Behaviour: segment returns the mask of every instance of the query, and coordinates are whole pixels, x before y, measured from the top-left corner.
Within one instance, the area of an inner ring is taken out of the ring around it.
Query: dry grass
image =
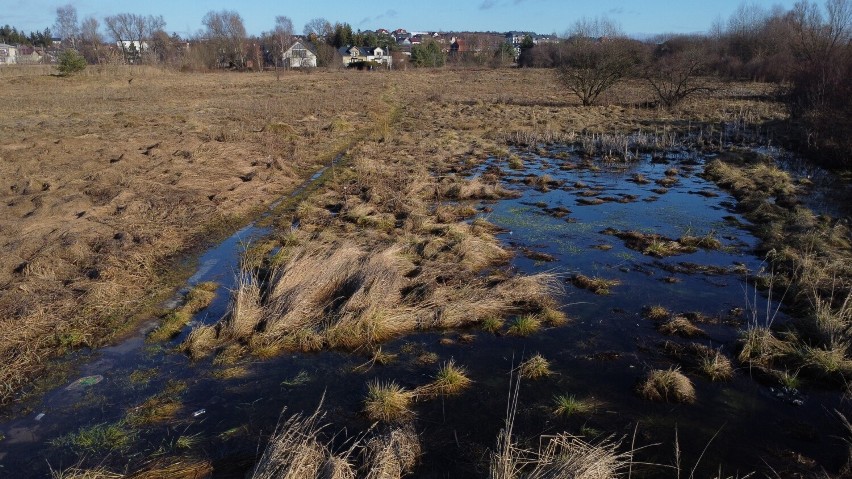
[[[327,448],[319,442],[318,435],[323,426],[321,422],[324,416],[318,408],[312,415],[305,417],[299,414],[294,415],[278,425],[260,459],[254,468],[251,475],[252,479],[298,479],[318,477],[318,474],[326,460]]]
[[[718,350],[713,350],[712,353],[701,355],[699,369],[708,377],[713,381],[723,381],[731,379],[733,375],[733,367],[731,361]]]
[[[383,383],[378,381],[374,381],[368,384],[368,392],[364,402],[364,411],[368,418],[375,421],[381,421],[391,423],[401,422],[411,418],[414,415],[410,408],[412,403],[416,396],[415,392],[407,390],[393,381]]]
[[[620,285],[622,281],[615,279],[608,279],[597,277],[590,277],[580,274],[576,274],[571,279],[572,283],[578,287],[589,290],[598,295],[605,295],[609,294],[612,287]]]
[[[303,88],[302,78],[291,76],[278,81],[267,75],[185,75],[137,67],[98,70],[66,82],[47,75],[17,77],[15,72],[3,71],[6,83],[14,86],[15,94],[0,93],[0,101],[16,115],[0,120],[0,129],[6,132],[0,151],[0,260],[0,283],[5,285],[0,292],[0,404],[7,401],[45,365],[45,359],[75,347],[104,345],[144,311],[167,297],[188,273],[173,267],[172,262],[247,222],[259,210],[292,190],[305,176],[326,162],[326,156],[371,121],[363,112],[382,112],[388,105],[363,98],[341,104],[327,92],[349,85],[365,92],[373,79],[316,74],[310,89]],[[322,130],[337,118],[344,118],[355,127],[351,131]],[[134,76],[133,88],[128,87],[127,77]],[[288,126],[286,132],[273,127],[279,124]],[[31,136],[32,131],[51,133]],[[44,97],[45,88],[55,93]]]
[[[458,394],[462,391],[470,386],[472,382],[467,375],[465,368],[456,365],[452,359],[442,365],[431,383],[426,386],[417,389],[417,395],[441,395],[445,396]]]
[[[689,378],[680,372],[679,368],[671,368],[667,370],[653,370],[649,372],[646,378],[638,387],[638,391],[641,396],[649,400],[658,401],[690,403],[694,402],[696,398],[695,390]]]
[[[350,443],[348,448],[336,453],[332,449],[333,437],[328,440],[322,432],[325,427],[321,422],[325,414],[319,408],[311,416],[296,414],[277,426],[261,458],[255,466],[250,477],[254,479],[290,478],[295,479],[353,479],[357,477],[397,479],[411,473],[421,454],[419,438],[414,430],[409,426],[389,429],[370,438],[363,437]],[[355,462],[360,456],[361,464]]]
[[[413,472],[421,454],[421,448],[419,439],[415,431],[410,426],[391,430],[385,434],[375,437],[366,443],[366,460],[369,465],[369,469],[364,477],[368,479],[399,479]]]
[[[537,379],[554,374],[550,367],[550,362],[540,354],[536,354],[520,364],[518,368],[518,373],[521,378],[526,379]]]
[[[741,363],[753,365],[761,367],[769,367],[775,359],[782,357],[793,352],[792,346],[786,342],[776,337],[774,333],[767,327],[752,325],[741,334],[741,348],[737,358]]]
[[[668,319],[671,315],[670,311],[666,308],[660,305],[655,305],[651,306],[648,306],[643,309],[642,313],[645,318],[656,321],[662,321]]]
[[[476,268],[503,254],[479,240],[452,238],[428,231],[431,213],[454,185],[461,197],[503,197],[493,178],[459,180],[458,172],[493,155],[507,158],[505,125],[511,124],[516,137],[534,141],[576,141],[576,130],[598,135],[602,144],[618,144],[619,135],[605,138],[600,134],[633,130],[638,121],[660,125],[664,138],[683,120],[713,124],[729,119],[729,108],[750,108],[761,113],[755,122],[784,117],[772,104],[720,95],[686,103],[676,114],[638,107],[650,93],[636,82],[614,89],[607,99],[623,106],[576,108],[576,103],[552,93],[559,90],[550,72],[538,69],[481,71],[448,70],[424,76],[417,72],[392,72],[381,75],[315,72],[307,79],[302,75],[246,75],[234,73],[191,75],[137,67],[96,69],[69,82],[4,68],[3,79],[11,87],[0,93],[0,102],[16,114],[0,120],[0,128],[5,132],[0,169],[0,264],[0,285],[0,366],[0,403],[8,400],[45,365],[45,359],[75,347],[105,344],[143,308],[169,295],[189,272],[175,272],[172,261],[237,228],[260,209],[293,190],[294,186],[347,146],[352,169],[337,169],[329,191],[316,192],[321,201],[287,202],[282,208],[298,212],[305,246],[318,239],[309,234],[340,236],[366,251],[388,247],[402,231],[434,244],[434,257],[419,255],[428,283],[456,262],[466,267],[465,274],[450,277],[452,285],[466,284]],[[492,303],[515,303],[505,291],[490,291],[496,298],[477,295],[473,319],[454,311],[449,322],[480,322]],[[389,91],[383,96],[359,95],[340,103],[339,91]],[[246,341],[262,345],[264,353],[287,348],[272,339],[254,342],[254,335]],[[316,338],[302,329],[298,348],[316,348]],[[348,331],[371,330],[370,320],[346,325]],[[444,324],[445,318],[417,318],[427,324]],[[440,101],[429,101],[430,94],[440,88]],[[341,206],[337,218],[325,206]],[[513,304],[509,315],[527,312]],[[435,301],[444,301],[454,294],[442,293]],[[453,186],[438,180],[454,176]],[[126,79],[131,72],[135,80],[131,89]],[[49,135],[33,136],[31,131],[48,131]],[[291,216],[279,220],[289,228]],[[479,248],[489,251],[484,261]]]
[[[658,325],[658,330],[662,333],[668,335],[675,335],[687,338],[690,338],[698,336],[706,336],[705,332],[693,324],[690,320],[683,316],[677,316],[667,321],[663,322]]]
[[[607,438],[594,442],[587,441],[580,437],[565,433],[539,437],[538,450],[530,450],[519,447],[514,436],[514,425],[518,399],[517,394],[519,382],[511,395],[504,428],[500,432],[497,439],[497,447],[490,454],[488,477],[492,479],[550,478],[605,479],[620,477],[630,467],[632,460],[632,453],[619,451],[620,443]]]

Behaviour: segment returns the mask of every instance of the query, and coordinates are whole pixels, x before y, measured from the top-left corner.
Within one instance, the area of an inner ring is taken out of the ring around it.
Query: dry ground
[[[753,97],[766,91],[765,85],[721,85],[715,94],[691,100],[674,112],[640,107],[651,96],[640,84],[627,84],[610,93],[607,106],[582,108],[555,83],[551,72],[542,70],[420,71],[381,73],[339,72],[283,75],[280,81],[267,74],[179,74],[139,68],[113,70],[65,79],[19,70],[2,71],[0,99],[6,113],[0,122],[0,400],[8,402],[50,355],[78,346],[104,344],[134,316],[173,288],[183,273],[175,274],[177,261],[205,241],[241,226],[262,207],[281,197],[352,141],[369,140],[354,151],[360,161],[398,162],[411,171],[445,174],[467,161],[508,154],[505,138],[513,132],[563,135],[584,130],[602,132],[683,128],[695,121],[710,124],[743,119],[756,123],[784,118],[780,106]]]

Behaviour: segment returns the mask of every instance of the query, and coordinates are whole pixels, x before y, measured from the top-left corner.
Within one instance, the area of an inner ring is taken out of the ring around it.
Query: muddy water
[[[388,343],[382,351],[397,354],[397,360],[385,366],[362,367],[368,358],[348,353],[292,354],[265,361],[248,359],[238,365],[244,374],[226,380],[215,377],[223,368],[207,360],[194,363],[172,350],[184,335],[163,346],[146,344],[141,333],[122,344],[77,357],[79,377],[103,377],[98,383],[69,389],[64,384],[14,419],[0,425],[0,477],[39,477],[82,460],[84,466],[136,467],[157,456],[195,455],[213,460],[217,477],[241,477],[254,461],[263,436],[273,429],[284,406],[288,412],[312,411],[323,397],[330,430],[346,430],[336,438],[341,442],[371,427],[360,412],[367,382],[375,378],[395,380],[410,388],[427,382],[439,366],[427,353],[454,360],[467,368],[475,385],[459,396],[416,403],[416,427],[423,439],[425,452],[417,477],[484,477],[488,448],[492,448],[504,419],[512,369],[523,358],[539,352],[551,361],[556,374],[546,379],[521,383],[515,433],[522,442],[535,447],[539,435],[567,431],[592,437],[612,434],[643,447],[636,459],[670,466],[674,460],[674,437],[678,437],[685,471],[691,470],[706,446],[698,471],[731,475],[772,467],[791,472],[795,460],[814,460],[833,471],[839,468],[846,449],[833,435],[841,433],[828,411],[839,408],[839,394],[806,388],[797,406],[740,368],[730,382],[715,383],[691,373],[699,397],[694,405],[652,403],[639,398],[632,389],[648,369],[673,365],[658,347],[663,339],[686,341],[663,336],[640,313],[643,306],[660,304],[675,312],[699,312],[715,321],[698,324],[708,335],[695,340],[733,357],[738,328],[753,318],[761,321],[778,306],[753,291],[746,279],[762,269],[762,259],[752,253],[757,241],[741,228],[731,197],[697,176],[706,158],[683,152],[672,152],[660,163],[647,158],[627,166],[596,161],[591,168],[560,169],[566,161],[579,162],[571,151],[558,149],[541,156],[523,152],[526,169],[513,172],[502,163],[506,185],[522,194],[519,198],[477,205],[484,217],[506,229],[500,238],[519,251],[511,267],[522,272],[554,271],[566,279],[577,273],[622,281],[607,296],[598,296],[566,282],[562,308],[574,320],[568,326],[548,329],[527,338],[496,336],[473,329],[474,341],[460,342],[459,332],[417,334]],[[76,451],[55,442],[64,435],[96,424],[118,424],[133,408],[163,389],[171,381],[184,381],[188,386],[176,416],[165,423],[136,428],[126,449],[114,451]],[[223,315],[242,244],[265,233],[262,228],[248,227],[200,259],[200,269],[190,283],[213,280],[222,285],[214,303],[195,320],[211,322]],[[657,259],[627,248],[622,240],[601,232],[607,228],[653,232],[676,238],[688,233],[699,236],[712,232],[723,244],[723,249]],[[592,397],[604,404],[592,415],[555,418],[550,412],[556,394]],[[544,192],[524,184],[526,176],[547,174],[562,184]],[[671,167],[678,168],[677,182],[663,193],[655,183]],[[674,477],[671,468],[659,466],[634,474],[655,477]],[[553,255],[552,263],[529,259],[521,252],[529,250]],[[615,200],[596,205],[580,204],[597,190],[596,196]],[[638,172],[652,182],[643,185],[627,181]],[[177,447],[179,437],[194,439],[189,451]],[[695,265],[716,266],[718,271],[701,273]],[[551,213],[560,206],[569,213],[560,218]],[[730,315],[740,307],[743,315]]]

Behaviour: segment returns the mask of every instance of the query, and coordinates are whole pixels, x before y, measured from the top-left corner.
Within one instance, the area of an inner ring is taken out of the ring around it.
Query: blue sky
[[[250,35],[273,29],[275,15],[287,15],[292,19],[298,34],[307,21],[316,17],[324,17],[333,23],[337,21],[350,23],[354,29],[405,28],[410,31],[443,30],[506,31],[510,30],[533,31],[544,34],[565,32],[572,23],[583,17],[605,16],[617,22],[630,34],[683,33],[707,31],[716,18],[728,19],[744,0],[593,0],[465,0],[365,1],[337,0],[323,1],[260,0],[238,1],[148,0],[129,2],[98,0],[7,0],[0,20],[0,24],[10,24],[26,31],[41,30],[54,24],[56,7],[70,3],[76,7],[80,19],[91,15],[101,20],[105,16],[120,13],[129,13],[163,15],[166,21],[166,30],[184,35],[192,34],[201,29],[201,18],[210,10],[232,9],[240,13]],[[789,10],[795,0],[758,1],[748,2],[767,8],[777,5]]]

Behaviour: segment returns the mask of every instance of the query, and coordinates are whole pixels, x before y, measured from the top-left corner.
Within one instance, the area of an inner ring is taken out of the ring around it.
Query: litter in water
[[[202,408],[192,413],[193,417],[198,417],[206,413],[206,409],[204,409]]]
[[[40,421],[44,416],[45,418],[45,413],[39,413],[34,419],[36,420],[34,421]]]

